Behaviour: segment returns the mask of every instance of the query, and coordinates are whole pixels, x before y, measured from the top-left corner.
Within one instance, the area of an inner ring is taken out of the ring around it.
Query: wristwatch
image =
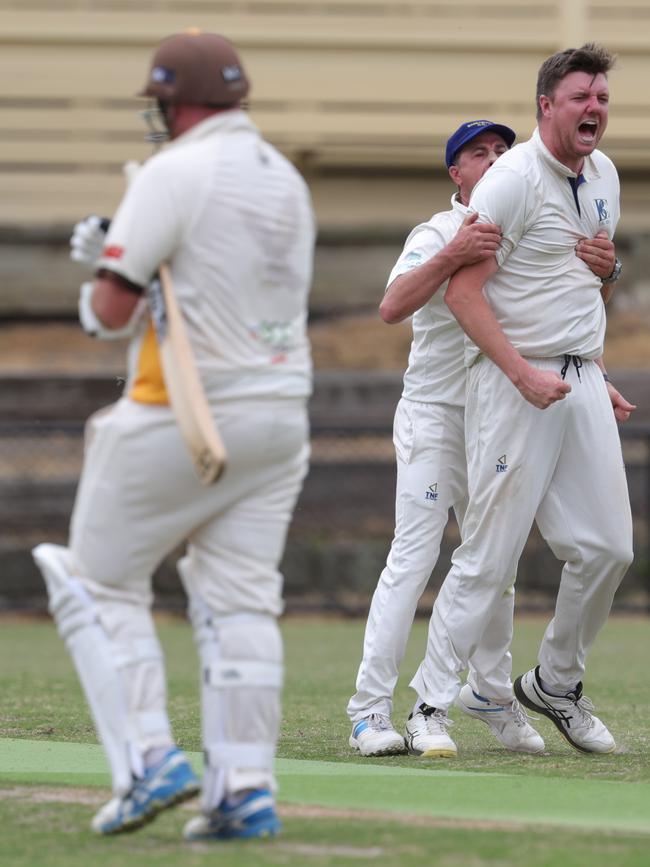
[[[611,274],[607,277],[601,279],[601,284],[608,284],[616,282],[619,278],[621,274],[622,270],[622,262],[616,257],[614,267]]]

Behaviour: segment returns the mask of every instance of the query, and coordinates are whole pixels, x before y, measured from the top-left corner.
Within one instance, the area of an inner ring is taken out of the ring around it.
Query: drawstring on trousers
[[[583,367],[582,357],[568,354],[564,354],[564,364],[560,372],[562,380],[565,380],[569,366],[572,362],[576,371],[579,383],[581,380],[580,369]]]

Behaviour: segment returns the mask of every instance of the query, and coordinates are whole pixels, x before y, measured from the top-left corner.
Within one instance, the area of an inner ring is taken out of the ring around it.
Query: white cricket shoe
[[[425,757],[436,757],[451,758],[457,756],[457,749],[456,745],[447,733],[447,728],[453,724],[444,710],[434,708],[422,703],[416,712],[410,715],[405,727],[405,739],[409,754]]]
[[[507,704],[496,703],[489,699],[474,692],[469,684],[465,684],[461,690],[456,703],[457,707],[466,714],[487,724],[500,742],[510,751],[537,754],[543,752],[545,748],[544,740],[533,727],[527,722],[527,716],[516,699]]]
[[[551,695],[543,690],[539,677],[539,666],[514,680],[514,687],[515,694],[521,703],[527,707],[548,717],[571,745],[579,751],[589,753],[611,753],[617,748],[614,739],[603,723],[592,713],[594,706],[590,699],[583,695],[581,681],[575,688],[564,696]]]
[[[351,747],[358,750],[362,756],[378,756],[405,753],[406,749],[404,738],[395,730],[389,717],[383,714],[374,713],[354,723],[349,741]]]

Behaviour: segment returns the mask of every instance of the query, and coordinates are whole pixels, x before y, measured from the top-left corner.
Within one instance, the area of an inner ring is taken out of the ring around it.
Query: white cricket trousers
[[[84,465],[72,517],[70,547],[80,577],[96,599],[148,606],[152,602],[151,575],[164,557],[187,539],[188,545],[190,592],[196,592],[218,617],[249,611],[276,616],[282,612],[282,578],[278,569],[291,516],[308,464],[308,422],[304,400],[264,400],[224,402],[218,409],[217,423],[228,453],[228,467],[215,485],[203,486],[198,479],[170,407],[137,403],[126,398],[89,418]]]
[[[391,716],[394,692],[418,602],[429,580],[438,558],[443,533],[448,520],[450,507],[454,509],[458,522],[461,526],[467,499],[467,478],[463,408],[440,404],[422,403],[402,398],[396,408],[393,436],[397,462],[395,533],[389,554],[372,599],[364,637],[363,657],[357,675],[356,692],[349,701],[347,712],[353,723],[374,712]],[[469,681],[476,692],[504,702],[512,701],[510,645],[514,602],[511,581],[504,593],[482,643],[473,655],[470,665]]]
[[[586,655],[608,615],[617,588],[632,560],[632,523],[626,478],[617,426],[602,374],[594,361],[584,361],[580,370],[570,363],[565,377],[573,391],[544,411],[531,406],[490,359],[483,356],[469,369],[466,414],[469,496],[462,543],[453,555],[451,568],[438,595],[429,626],[426,655],[410,685],[430,704],[445,709],[453,703],[460,689],[459,675],[480,643],[509,577],[514,573],[534,519],[556,557],[564,562],[554,615],[545,632],[539,654],[542,677],[553,691],[563,692],[573,688],[583,678]],[[540,369],[560,372],[565,360],[561,358],[528,360]]]
[[[273,632],[268,642],[270,661],[281,665],[281,639],[274,620],[282,611],[282,577],[279,569],[288,527],[308,464],[308,420],[304,399],[275,399],[226,402],[218,408],[217,422],[228,453],[227,469],[215,485],[203,486],[198,479],[170,407],[144,405],[124,398],[88,421],[84,465],[73,512],[69,545],[76,577],[85,586],[97,608],[99,619],[118,656],[131,657],[135,648],[156,641],[151,611],[151,575],[166,555],[187,540],[187,553],[182,562],[182,578],[193,606],[209,612],[205,622],[236,624],[256,631],[258,656],[261,636]],[[141,752],[169,742],[169,726],[166,721],[166,687],[162,656],[132,667],[127,686],[129,712],[159,722],[137,746]],[[252,728],[250,715],[239,722],[240,729]],[[273,746],[274,731],[264,735]]]

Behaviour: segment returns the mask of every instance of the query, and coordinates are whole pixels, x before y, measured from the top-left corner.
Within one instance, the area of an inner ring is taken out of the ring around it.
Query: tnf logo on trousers
[[[437,501],[439,495],[437,489],[439,483],[431,484],[425,494],[425,499],[430,500]]]
[[[508,466],[505,453],[499,457],[496,466],[496,473],[504,473],[508,470]]]

